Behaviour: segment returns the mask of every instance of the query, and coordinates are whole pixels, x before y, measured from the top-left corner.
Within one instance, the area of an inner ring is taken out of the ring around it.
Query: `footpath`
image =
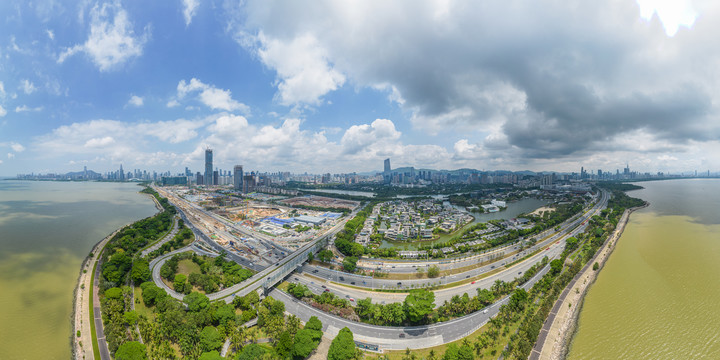
[[[74,359],[94,359],[94,353],[92,344],[90,318],[89,310],[90,306],[90,291],[94,291],[93,302],[97,303],[98,310],[94,310],[96,318],[100,317],[99,308],[99,300],[96,289],[91,282],[92,269],[99,260],[102,250],[110,239],[121,230],[127,226],[127,224],[106,237],[91,250],[92,256],[86,258],[82,266],[76,289],[74,302],[73,349]],[[81,336],[77,337],[77,331],[80,331]]]
[[[631,213],[645,206],[625,210],[614,231],[595,255],[574,278],[561,294],[547,318],[539,335],[529,359],[534,360],[557,360],[564,359],[571,339],[576,327],[581,305],[588,290],[614,249],[626,225]],[[596,261],[599,266],[598,271],[592,268]]]

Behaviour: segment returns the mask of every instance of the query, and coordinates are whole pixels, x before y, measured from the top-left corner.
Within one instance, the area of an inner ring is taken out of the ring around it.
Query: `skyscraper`
[[[389,173],[391,170],[390,160],[389,158],[384,160],[384,171],[385,173]]]
[[[205,166],[204,181],[205,185],[209,185],[208,186],[213,184],[213,150],[209,148],[208,147],[205,151]]]
[[[243,166],[241,165],[235,165],[234,168],[234,172],[233,176],[234,182],[234,189],[237,191],[241,191],[243,188]]]
[[[121,163],[119,171],[119,175],[120,181],[124,181],[125,179],[125,174],[123,170],[122,164]]]

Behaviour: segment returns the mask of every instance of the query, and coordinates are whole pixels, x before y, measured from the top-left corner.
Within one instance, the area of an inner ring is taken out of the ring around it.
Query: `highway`
[[[605,191],[600,200],[582,216],[567,221],[559,232],[555,233],[544,241],[524,250],[512,257],[504,259],[457,274],[431,279],[420,279],[398,280],[381,279],[333,270],[320,266],[305,264],[302,268],[302,272],[333,282],[368,289],[392,289],[405,290],[413,288],[442,285],[453,283],[481,275],[521,258],[540,249],[549,248],[553,243],[560,242],[569,236],[573,236],[586,227],[587,220],[605,207],[609,196]],[[475,264],[481,262],[475,259]]]
[[[347,327],[353,332],[355,340],[369,344],[378,345],[383,349],[403,350],[407,348],[416,349],[431,347],[464,338],[484,325],[489,319],[497,314],[501,305],[507,303],[509,296],[480,311],[449,321],[430,325],[405,327],[376,326],[348,320],[323,312],[304,303],[279,290],[275,289],[268,295],[285,303],[286,311],[296,315],[306,323],[311,316],[317,316],[323,324],[323,331],[334,337],[343,327]],[[547,266],[521,287],[528,291],[543,275],[549,271],[549,266]]]
[[[564,249],[566,238],[576,235],[584,230],[587,225],[582,225],[566,235],[563,239],[548,246],[548,250],[542,251],[523,261],[492,275],[473,282],[468,281],[449,288],[434,291],[436,297],[435,302],[436,306],[440,306],[446,301],[450,301],[453,296],[467,294],[474,297],[477,293],[477,289],[489,289],[496,280],[507,282],[512,281],[523,274],[530,268],[541,261],[546,256],[551,260],[559,257]],[[288,281],[305,284],[315,293],[319,294],[327,289],[342,298],[355,300],[354,305],[359,299],[371,298],[373,303],[382,303],[403,302],[408,293],[404,292],[398,293],[370,291],[336,284],[330,281],[316,278],[304,272],[300,274],[293,274]],[[448,280],[461,282],[465,279],[465,275],[459,275],[455,277],[449,276]]]

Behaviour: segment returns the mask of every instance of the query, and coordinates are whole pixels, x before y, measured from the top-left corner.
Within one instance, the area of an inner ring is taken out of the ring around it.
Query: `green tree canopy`
[[[344,327],[335,338],[332,342],[329,349],[328,354],[328,360],[345,360],[352,359],[355,355],[355,345],[352,332],[346,327]]]
[[[184,297],[183,301],[187,304],[190,311],[196,312],[207,309],[210,305],[210,301],[206,295],[196,292],[192,292]]]
[[[137,341],[129,341],[121,344],[115,354],[115,360],[147,360],[146,346]]]
[[[199,345],[202,350],[206,352],[216,350],[221,347],[223,343],[222,338],[216,328],[211,326],[205,326],[199,335]]]
[[[199,360],[224,360],[226,359],[219,355],[219,352],[215,350],[214,351],[206,352],[201,355],[198,359]]]
[[[237,357],[237,360],[255,360],[261,358],[266,352],[264,348],[256,344],[250,344],[245,346]]]
[[[120,288],[114,287],[105,291],[105,295],[107,298],[114,299],[118,299],[122,298],[122,291]]]
[[[414,323],[419,323],[423,322],[428,314],[432,313],[434,306],[435,295],[431,291],[424,289],[416,289],[410,291],[410,294],[405,298],[404,307],[407,314],[407,318]]]

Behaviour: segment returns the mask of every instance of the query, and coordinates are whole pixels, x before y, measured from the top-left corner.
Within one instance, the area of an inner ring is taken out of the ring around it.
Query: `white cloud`
[[[50,40],[54,40],[55,36],[54,32],[52,30],[48,29],[46,29],[46,33],[48,37]]]
[[[190,93],[199,92],[198,100],[214,110],[237,111],[245,113],[249,113],[249,107],[233,99],[230,90],[225,90],[219,89],[211,85],[206,84],[195,78],[193,78],[188,82],[182,80],[178,83],[177,90],[178,98],[182,98]]]
[[[183,13],[185,20],[186,26],[189,26],[193,18],[197,11],[197,9],[200,4],[199,5],[199,0],[182,0],[183,4]]]
[[[31,94],[37,90],[37,89],[34,84],[30,81],[24,78],[18,88],[28,95]]]
[[[98,138],[90,138],[92,139],[87,140],[83,146],[86,148],[103,148],[115,143],[115,139],[113,137],[109,136],[104,136],[106,137]]]
[[[69,57],[84,51],[101,71],[108,71],[133,58],[142,55],[143,48],[149,37],[149,30],[147,26],[141,36],[135,36],[133,25],[130,21],[127,13],[119,3],[106,3],[101,6],[95,5],[91,10],[90,34],[86,42],[68,48],[59,55],[57,62],[62,63]]]
[[[174,99],[172,99],[168,101],[166,105],[169,109],[170,108],[176,107],[180,105],[178,101]]]
[[[15,154],[13,153],[8,153],[7,156],[8,159],[13,159],[15,156]]]
[[[341,87],[345,82],[345,76],[340,72],[334,69],[328,60],[326,51],[313,35],[307,34],[290,39],[283,39],[266,37],[261,30],[251,49],[256,52],[263,63],[270,68],[276,70],[278,81],[278,91],[277,98],[282,105],[309,104],[316,105],[321,103],[322,96]],[[246,40],[238,40],[243,41],[247,44]]]
[[[0,83],[0,97],[5,97],[6,95],[4,87],[4,84],[1,80]]]
[[[132,95],[129,100],[128,103],[128,104],[136,107],[140,107],[143,106],[144,102],[144,99],[141,97],[136,95]]]
[[[6,109],[4,109],[0,104],[0,117],[4,117],[7,113]]]
[[[18,152],[23,152],[25,149],[25,147],[18,143],[12,142],[11,141],[10,146],[13,150],[13,151]]]
[[[390,120],[384,119],[377,119],[371,124],[353,125],[342,135],[341,143],[344,153],[356,154],[367,149],[371,145],[384,142],[394,142],[400,138],[401,133],[395,129],[394,123]]]
[[[650,22],[655,14],[662,23],[666,33],[670,37],[675,36],[681,26],[691,28],[698,16],[698,14],[690,0],[636,0],[640,10],[640,16]]]
[[[15,112],[17,113],[26,112],[37,112],[42,111],[44,107],[42,106],[34,107],[28,107],[27,105],[23,105],[15,108]]]

